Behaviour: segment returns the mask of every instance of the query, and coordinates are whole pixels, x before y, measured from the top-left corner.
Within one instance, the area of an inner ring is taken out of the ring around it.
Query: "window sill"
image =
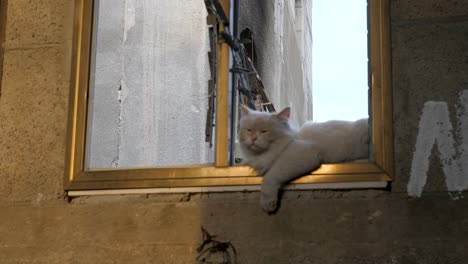
[[[176,193],[214,193],[225,192],[260,191],[260,185],[253,185],[247,186],[226,186],[204,187],[187,187],[165,188],[153,188],[131,189],[100,190],[93,190],[71,191],[67,192],[69,197],[89,196],[102,195],[111,195],[134,194],[153,194]],[[349,182],[327,183],[320,183],[290,184],[283,189],[287,190],[336,190],[359,189],[382,189],[387,188],[388,181],[369,181],[367,182]]]
[[[257,175],[255,171],[247,166],[236,166],[224,168],[202,167],[195,170],[175,169],[153,171],[159,179],[145,180],[144,176],[150,171],[144,170],[114,170],[114,178],[116,172],[122,173],[120,181],[113,181],[105,178],[101,175],[87,175],[89,181],[75,182],[75,188],[70,188],[68,193],[70,197],[94,195],[115,194],[136,194],[159,193],[188,193],[255,191],[259,191],[262,177]],[[291,190],[338,189],[355,189],[386,188],[392,179],[374,164],[366,163],[323,164],[319,169],[295,180],[290,184],[284,189]],[[94,177],[102,179],[97,181],[92,179]],[[92,188],[92,186],[100,186],[100,188]],[[187,172],[195,173],[190,176]]]

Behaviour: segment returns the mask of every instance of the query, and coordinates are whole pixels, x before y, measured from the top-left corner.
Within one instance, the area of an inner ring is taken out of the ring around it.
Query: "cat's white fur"
[[[286,108],[278,113],[267,113],[250,110],[243,106],[239,133],[240,147],[245,163],[251,166],[264,176],[261,189],[261,205],[264,211],[271,213],[277,209],[279,192],[283,186],[292,180],[319,168],[322,163],[334,163],[359,159],[367,158],[369,149],[368,124],[367,118],[353,122],[347,121],[330,121],[322,123],[305,123],[298,132],[291,128],[288,122],[291,108]]]
[[[355,121],[349,121],[333,120],[320,123],[308,122],[303,125],[299,131],[298,136],[299,139],[316,141],[324,147],[323,159],[323,163],[333,163],[368,158],[369,152],[369,142],[368,119],[366,118]]]

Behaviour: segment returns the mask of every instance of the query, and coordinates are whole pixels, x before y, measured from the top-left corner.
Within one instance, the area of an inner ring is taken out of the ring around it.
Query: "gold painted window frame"
[[[2,87],[3,67],[3,62],[5,47],[5,39],[6,29],[7,9],[7,4],[8,6],[7,0],[0,0],[0,97],[1,99],[2,91]]]
[[[89,75],[90,71],[94,0],[75,0],[72,70],[71,88],[69,106],[67,145],[64,184],[64,190],[92,190],[115,189],[148,188],[203,187],[260,185],[263,178],[248,166],[228,166],[228,135],[229,117],[228,113],[229,87],[229,46],[225,43],[219,44],[219,70],[217,98],[215,157],[215,164],[209,167],[199,166],[164,168],[145,168],[85,170],[85,155]],[[324,164],[317,170],[294,181],[295,184],[349,183],[370,182],[391,182],[393,175],[393,139],[391,73],[389,0],[369,0],[370,38],[371,106],[373,157],[371,157],[372,162],[356,163]],[[224,10],[229,14],[230,0],[221,0]]]

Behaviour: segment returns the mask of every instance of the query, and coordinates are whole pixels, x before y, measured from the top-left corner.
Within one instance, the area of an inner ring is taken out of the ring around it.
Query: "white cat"
[[[278,208],[278,197],[280,189],[291,180],[307,174],[316,169],[323,163],[334,163],[359,159],[368,158],[369,151],[368,122],[366,118],[354,122],[346,121],[330,121],[322,123],[307,122],[298,132],[291,128],[289,124],[290,108],[288,107],[277,113],[270,113],[254,111],[242,105],[242,116],[240,120],[239,138],[241,151],[245,163],[253,167],[260,174],[264,176],[261,188],[261,199],[260,203],[264,211],[271,214]]]

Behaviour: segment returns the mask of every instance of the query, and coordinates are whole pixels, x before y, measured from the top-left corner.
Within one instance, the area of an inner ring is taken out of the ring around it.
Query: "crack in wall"
[[[120,84],[117,90],[117,96],[119,105],[118,120],[118,124],[117,135],[118,133],[117,142],[117,156],[115,160],[113,165],[116,167],[119,167],[119,164],[121,152],[122,134],[123,117],[122,114],[122,88],[124,85],[124,80],[122,79]]]

